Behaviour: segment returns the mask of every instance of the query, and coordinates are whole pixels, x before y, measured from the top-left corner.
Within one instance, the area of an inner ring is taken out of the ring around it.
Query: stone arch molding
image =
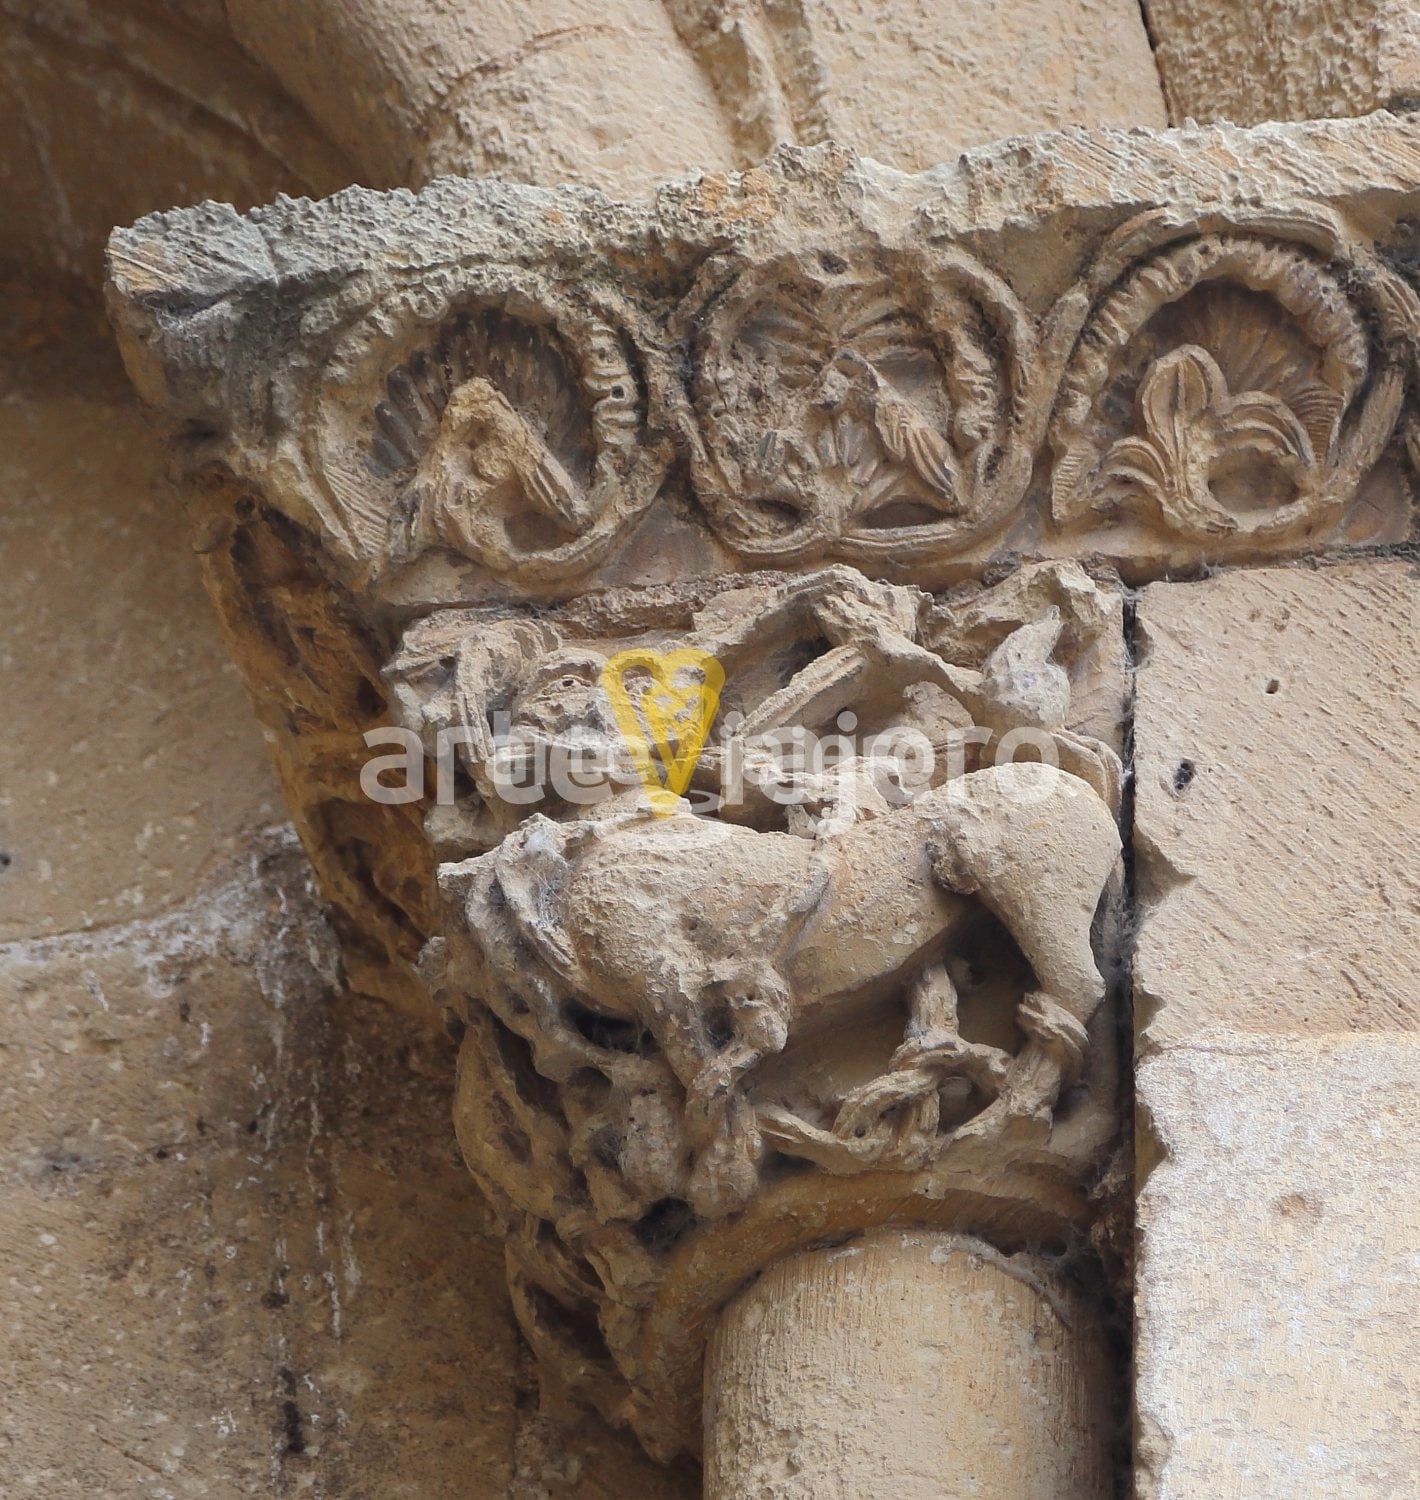
[[[1420,310],[1413,288],[1322,208],[1266,217],[1141,215],[1105,238],[1071,286],[1043,312],[1033,312],[1001,273],[960,248],[929,243],[836,248],[832,235],[804,233],[769,257],[725,250],[682,268],[680,295],[649,298],[633,264],[619,290],[594,289],[524,265],[484,262],[413,281],[351,321],[315,380],[320,392],[300,465],[311,508],[366,582],[408,578],[452,603],[468,570],[545,589],[586,582],[661,511],[699,536],[697,560],[712,571],[848,561],[885,577],[948,576],[996,553],[1045,557],[1086,550],[1221,560],[1370,539],[1347,524],[1359,498],[1402,505],[1400,446],[1390,455],[1413,369]]]

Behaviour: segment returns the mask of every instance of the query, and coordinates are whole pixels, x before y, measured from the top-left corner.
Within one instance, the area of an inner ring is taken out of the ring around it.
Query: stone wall
[[[6,586],[0,601],[7,762],[0,790],[0,1182],[0,1344],[7,1374],[0,1404],[5,1493],[39,1497],[429,1496],[457,1482],[472,1496],[690,1496],[694,1480],[654,1467],[631,1441],[589,1418],[548,1423],[507,1302],[500,1244],[458,1154],[450,1124],[454,1049],[441,1031],[341,989],[336,952],[181,525],[181,503],[93,303],[9,285],[0,387],[0,517]]]
[[[1139,1395],[1141,1495],[1149,1500],[1217,1493],[1385,1497],[1405,1492],[1420,1464],[1420,1452],[1395,1417],[1414,1401],[1414,1346],[1392,1319],[1411,1277],[1419,1202],[1412,1139],[1417,1056],[1417,887],[1415,735],[1420,587],[1414,561],[1383,560],[1293,570],[1266,569],[1144,589],[1138,607],[1136,863],[1143,920],[1135,970],[1143,1179],[1140,1201]]]

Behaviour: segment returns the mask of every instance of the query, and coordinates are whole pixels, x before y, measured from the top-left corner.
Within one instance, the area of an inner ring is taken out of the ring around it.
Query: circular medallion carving
[[[964,256],[901,251],[849,259],[837,253],[804,251],[756,268],[711,270],[687,314],[693,353],[694,477],[698,494],[722,538],[744,557],[782,563],[820,555],[867,561],[931,557],[948,552],[993,528],[1019,499],[1029,472],[1029,454],[1015,432],[1031,328],[1009,288]]]

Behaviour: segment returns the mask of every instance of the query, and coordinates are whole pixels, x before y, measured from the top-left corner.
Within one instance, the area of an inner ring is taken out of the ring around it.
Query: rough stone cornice
[[[1393,439],[1412,356],[1418,304],[1398,265],[1410,254],[1403,199],[1420,184],[1420,137],[1410,125],[1382,116],[1354,123],[1238,130],[1066,133],[965,154],[957,164],[912,179],[828,148],[783,151],[755,172],[670,186],[648,209],[612,204],[594,194],[445,179],[419,194],[347,192],[323,203],[287,202],[242,218],[214,206],[153,217],[113,238],[111,268],[131,370],[149,399],[180,425],[191,462],[221,462],[317,535],[351,586],[415,608],[526,589],[544,597],[626,578],[625,554],[675,550],[679,574],[840,560],[934,586],[973,574],[994,557],[1104,554],[1136,573],[1331,545],[1393,543],[1408,534],[1409,494]],[[516,424],[516,402],[448,408],[453,366],[483,340],[531,339],[528,401],[568,383],[543,536],[510,534],[496,515],[461,531],[438,494],[444,449],[471,425]],[[807,412],[837,398],[824,384],[857,388],[870,444]],[[755,372],[783,369],[802,392],[764,391]],[[1255,493],[1237,507],[1205,492],[1235,480]],[[1165,431],[1177,416],[1199,436],[1182,444]]]

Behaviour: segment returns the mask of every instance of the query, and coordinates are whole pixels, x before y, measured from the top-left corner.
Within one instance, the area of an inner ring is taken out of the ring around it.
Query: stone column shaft
[[[706,1383],[706,1500],[936,1500],[957,1494],[987,1500],[1103,1500],[1111,1494],[1108,1415],[1111,1375],[1095,1318],[1037,1256],[1006,1256],[970,1236],[888,1228],[843,1246],[806,1251],[774,1264],[726,1308],[708,1348]]]

